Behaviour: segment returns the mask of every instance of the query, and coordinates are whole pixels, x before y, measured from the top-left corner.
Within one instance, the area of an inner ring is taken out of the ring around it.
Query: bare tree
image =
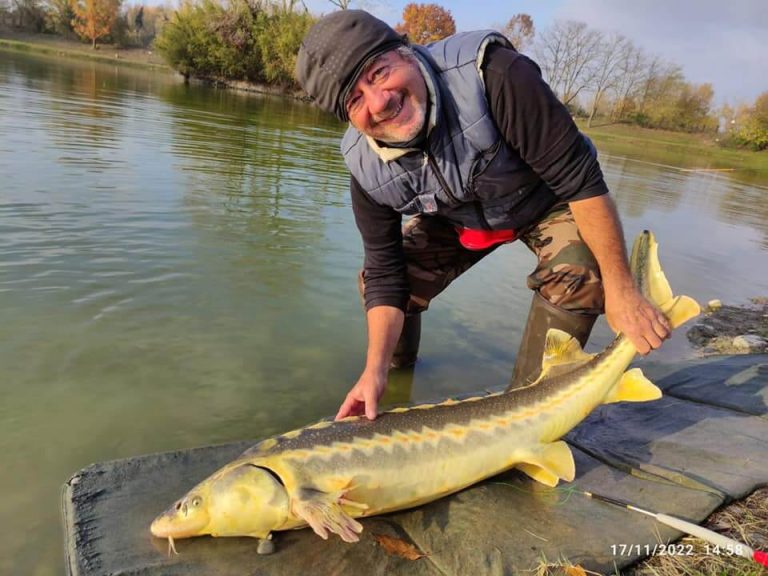
[[[615,102],[612,116],[614,120],[621,120],[631,99],[635,97],[641,88],[649,66],[656,66],[657,59],[649,63],[643,51],[631,43],[627,43],[623,48],[619,68],[618,80],[614,86]]]
[[[535,30],[533,21],[530,15],[523,13],[513,15],[508,22],[500,30],[510,41],[515,48],[521,52],[530,44],[535,34]]]
[[[553,26],[542,34],[535,45],[534,52],[545,76],[552,88],[564,104],[568,105],[577,97],[580,92],[591,84],[594,73],[594,65],[598,56],[602,33],[589,29],[585,23],[573,21],[557,21]]]
[[[353,0],[328,0],[330,3],[342,10],[344,10],[348,9],[352,1]]]
[[[634,106],[637,113],[645,117],[653,117],[670,116],[670,112],[659,112],[663,108],[669,108],[673,106],[672,102],[681,91],[685,82],[682,70],[678,65],[666,62],[656,55],[643,67],[641,75],[637,80],[634,92],[630,92],[626,98],[619,102],[620,106],[614,115],[616,119],[622,120],[627,110]]]
[[[601,100],[606,91],[614,87],[620,80],[622,58],[626,53],[626,47],[631,42],[623,36],[614,33],[601,41],[598,54],[594,64],[593,73],[593,82],[591,86],[593,93],[592,105],[587,125],[591,127]]]

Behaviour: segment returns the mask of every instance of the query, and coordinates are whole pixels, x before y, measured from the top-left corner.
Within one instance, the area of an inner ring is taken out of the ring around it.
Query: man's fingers
[[[356,406],[354,405],[358,402],[352,395],[348,395],[339,410],[334,420],[339,420],[351,415],[358,415],[355,410]]]
[[[637,350],[640,354],[644,356],[648,354],[652,349],[649,343],[640,335],[635,335],[630,339]]]
[[[365,413],[366,417],[370,420],[374,420],[377,415],[377,399],[375,391],[371,391],[366,395],[365,402]]]
[[[652,350],[660,348],[663,342],[663,337],[659,335],[653,330],[650,330],[644,333],[639,331],[632,334],[627,334],[627,336],[640,354],[645,356],[651,352]]]
[[[658,321],[653,321],[653,329],[656,335],[662,340],[667,339],[670,335],[670,330],[665,325]]]

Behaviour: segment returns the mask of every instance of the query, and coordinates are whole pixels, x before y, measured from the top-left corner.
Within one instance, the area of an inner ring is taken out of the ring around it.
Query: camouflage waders
[[[535,225],[524,231],[519,238],[538,258],[537,266],[527,279],[527,286],[534,291],[534,299],[512,382],[530,379],[530,374],[521,375],[522,360],[529,357],[536,368],[540,367],[541,347],[526,345],[534,336],[530,330],[533,320],[539,326],[558,327],[567,331],[585,343],[595,319],[603,310],[604,298],[598,265],[591,252],[579,235],[572,213],[566,205],[554,208]],[[455,279],[498,247],[475,251],[464,248],[459,242],[457,232],[451,224],[442,219],[428,216],[415,216],[406,222],[403,228],[403,245],[407,263],[407,271],[411,294],[407,307],[404,329],[393,359],[393,367],[412,365],[416,360],[420,331],[420,313],[427,309],[431,300],[439,294]],[[543,335],[537,334],[534,339],[540,339],[543,347]],[[363,278],[361,273],[359,285],[362,294]]]

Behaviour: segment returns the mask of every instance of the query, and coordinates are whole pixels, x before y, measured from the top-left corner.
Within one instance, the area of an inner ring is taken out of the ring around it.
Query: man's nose
[[[364,97],[370,115],[375,118],[388,109],[391,96],[388,91],[383,90],[377,87],[368,87],[364,91]]]

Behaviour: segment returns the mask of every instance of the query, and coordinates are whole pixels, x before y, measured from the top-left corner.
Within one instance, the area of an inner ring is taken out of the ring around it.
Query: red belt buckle
[[[500,244],[514,241],[516,238],[516,231],[512,229],[500,230],[483,230],[457,227],[460,242],[462,246],[470,250],[483,250]]]

